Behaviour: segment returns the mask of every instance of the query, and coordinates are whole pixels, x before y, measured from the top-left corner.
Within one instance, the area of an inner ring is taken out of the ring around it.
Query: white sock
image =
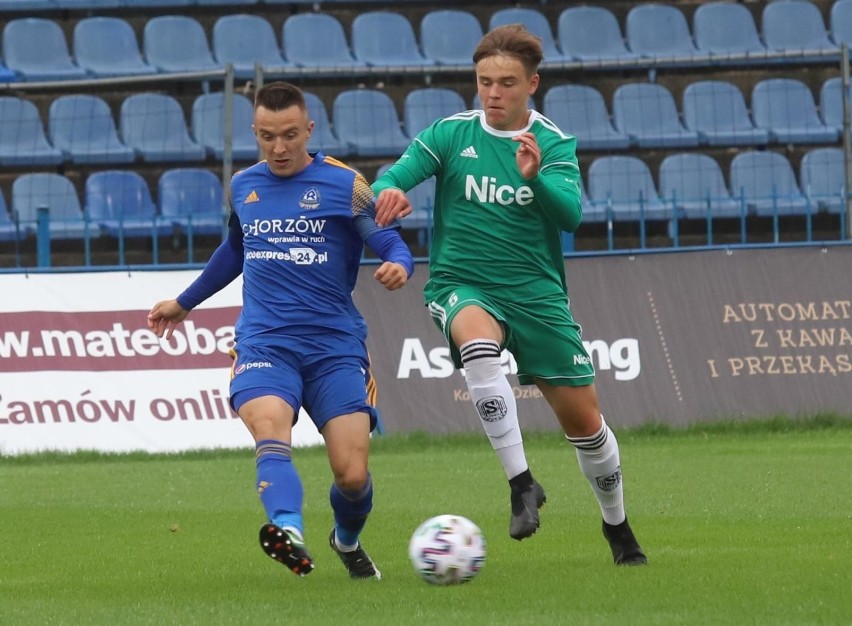
[[[502,369],[500,362],[500,348],[498,342],[488,339],[477,339],[464,343],[459,349],[465,369],[465,378],[471,397],[485,431],[509,479],[513,478],[528,469],[521,433],[518,422],[516,402],[512,388]]]
[[[616,438],[601,416],[602,422],[601,430],[589,437],[566,438],[575,448],[578,461],[582,472],[588,481],[599,504],[604,522],[613,525],[620,524],[626,519],[623,495],[623,490],[619,450]]]

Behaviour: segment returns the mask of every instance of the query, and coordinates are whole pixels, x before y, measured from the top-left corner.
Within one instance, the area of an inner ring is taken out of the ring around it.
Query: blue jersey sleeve
[[[242,272],[244,256],[243,251],[243,235],[237,215],[232,213],[229,222],[228,236],[213,253],[201,274],[186,290],[177,297],[177,303],[186,310],[190,310],[228,285]]]
[[[409,249],[396,228],[386,228],[382,229],[376,228],[372,233],[366,237],[365,242],[383,261],[388,261],[400,264],[406,269],[409,278],[414,273],[414,262]],[[371,222],[373,227],[377,225],[365,216],[358,216],[355,222],[365,219]]]

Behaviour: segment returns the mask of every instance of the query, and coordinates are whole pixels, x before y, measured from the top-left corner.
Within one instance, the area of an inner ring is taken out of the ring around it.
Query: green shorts
[[[477,305],[491,314],[503,326],[505,336],[502,348],[509,350],[517,361],[519,383],[532,385],[537,378],[556,386],[584,386],[594,383],[595,371],[592,362],[581,340],[581,327],[574,321],[568,306],[567,296],[520,302],[511,302],[496,298],[475,287],[450,286],[433,288],[427,297],[432,299],[427,304],[433,320],[447,338],[455,366],[460,369],[462,365],[458,349],[453,343],[450,332],[452,321],[456,314],[466,306]]]

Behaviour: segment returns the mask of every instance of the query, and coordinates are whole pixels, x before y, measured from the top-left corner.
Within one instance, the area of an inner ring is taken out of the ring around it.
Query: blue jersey
[[[287,336],[338,331],[365,339],[366,326],[352,299],[365,239],[380,229],[375,223],[375,199],[371,189],[361,174],[337,160],[317,153],[308,167],[291,177],[283,178],[271,173],[265,161],[235,174],[231,183],[232,220],[238,219],[243,235],[243,309],[236,326],[237,341],[243,341],[258,334]]]

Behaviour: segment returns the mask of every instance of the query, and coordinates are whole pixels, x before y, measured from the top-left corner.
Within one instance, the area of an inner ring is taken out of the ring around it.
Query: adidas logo
[[[252,190],[250,194],[246,197],[243,203],[243,204],[247,204],[251,203],[258,202],[260,199],[256,191]]]
[[[479,158],[473,146],[472,145],[464,149],[459,155],[463,157],[474,158]]]

